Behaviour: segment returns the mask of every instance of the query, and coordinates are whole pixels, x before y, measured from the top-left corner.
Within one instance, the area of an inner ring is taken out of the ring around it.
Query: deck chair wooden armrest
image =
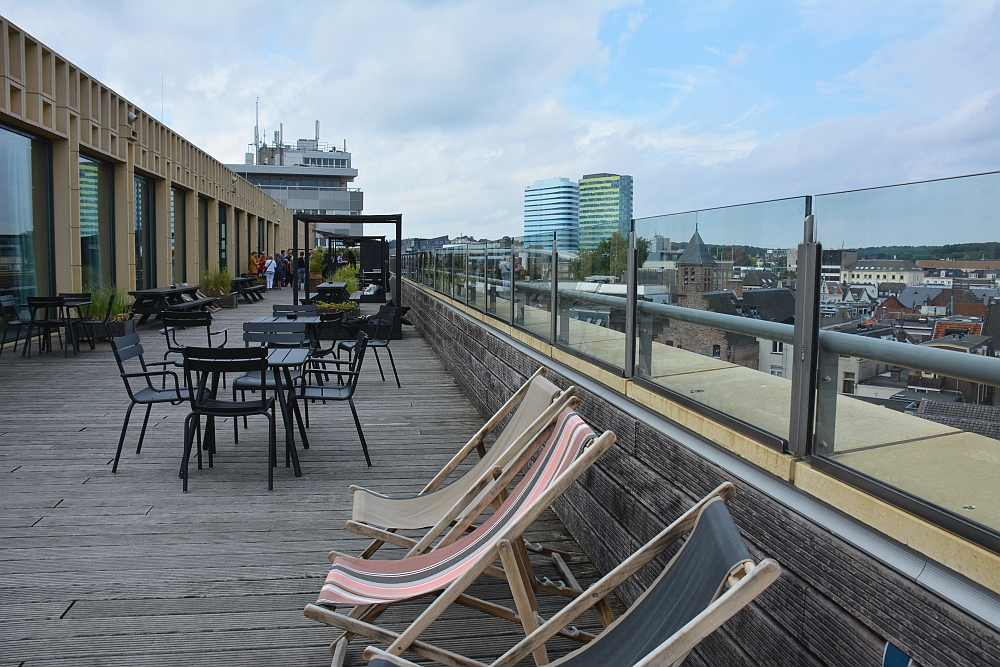
[[[384,498],[390,498],[390,496],[372,490],[365,487],[360,486],[356,485],[351,485],[348,490],[349,494],[354,494],[357,492],[361,492],[366,493],[370,495],[379,497]]]
[[[533,379],[537,376],[543,376],[547,374],[547,369],[540,366],[505,403],[495,415],[487,421],[422,490],[421,494],[429,493],[439,487],[459,466],[473,451],[481,448],[484,438],[498,426],[517,406],[526,393]],[[480,450],[480,457],[485,453]]]
[[[692,530],[699,513],[708,502],[715,498],[729,499],[735,494],[735,487],[726,481],[689,509],[642,547],[588,588],[575,599],[497,660],[491,667],[511,667],[529,655],[592,607],[596,605],[625,581],[679,539]]]
[[[379,667],[383,664],[401,667],[422,667],[405,659],[382,650],[375,647],[369,646],[364,652],[363,656],[365,660],[371,664],[374,661],[382,661],[376,665]]]

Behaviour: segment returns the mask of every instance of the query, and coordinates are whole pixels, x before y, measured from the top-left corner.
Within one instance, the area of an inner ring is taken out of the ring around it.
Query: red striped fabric
[[[396,602],[420,596],[446,588],[474,564],[478,556],[494,546],[504,535],[506,527],[530,509],[533,503],[583,451],[586,444],[596,437],[595,432],[573,411],[566,409],[559,415],[553,432],[536,461],[504,503],[481,527],[446,547],[423,555],[397,560],[373,560],[342,557],[336,559],[318,598],[318,604],[337,605],[361,605]]]

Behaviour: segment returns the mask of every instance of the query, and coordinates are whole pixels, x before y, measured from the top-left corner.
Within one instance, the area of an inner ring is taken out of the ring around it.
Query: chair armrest
[[[171,366],[175,365],[175,361],[150,361],[146,362],[146,367],[153,366]]]
[[[383,660],[398,667],[419,667],[418,665],[403,658],[374,647],[370,646],[365,651],[363,655],[366,661],[370,662],[375,659]]]
[[[164,377],[164,390],[166,389],[165,384],[166,377],[169,376],[173,378],[174,388],[180,402],[184,400],[181,394],[180,383],[176,372],[163,370],[165,371],[148,371],[140,373],[130,373],[122,374],[122,378],[126,380],[130,378],[137,378],[142,377],[148,380],[153,377]]]
[[[209,329],[209,337],[215,336],[220,334],[224,334],[224,339],[222,345],[219,347],[224,347],[228,342],[228,328],[223,328],[223,329],[213,332]]]

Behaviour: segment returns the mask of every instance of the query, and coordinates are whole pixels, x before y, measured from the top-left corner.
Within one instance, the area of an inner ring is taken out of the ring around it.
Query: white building
[[[903,283],[909,286],[915,286],[921,284],[924,274],[922,269],[908,260],[887,260],[861,259],[840,270],[840,282],[851,285],[877,285],[884,282]]]

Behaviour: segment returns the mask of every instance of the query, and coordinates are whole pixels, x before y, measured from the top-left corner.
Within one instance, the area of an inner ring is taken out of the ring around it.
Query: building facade
[[[590,250],[596,249],[599,243],[609,238],[616,232],[626,237],[630,231],[632,215],[633,183],[631,176],[601,173],[582,176],[579,184],[579,226],[580,248]]]
[[[903,283],[909,286],[915,286],[921,284],[924,274],[923,270],[915,264],[907,260],[893,260],[861,259],[847,266],[840,271],[840,282],[850,285],[877,285],[884,282],[890,282]]]
[[[525,188],[524,211],[524,233],[527,245],[531,245],[531,236],[538,236],[543,246],[554,231],[558,234],[558,250],[563,251],[577,251],[579,247],[579,230],[578,226],[579,206],[579,185],[567,178],[555,178],[536,181]]]
[[[291,211],[141,109],[0,16],[0,28],[5,39],[3,65],[4,89],[0,97],[0,292],[11,293],[23,307],[27,297],[89,290],[113,283],[126,291],[196,281],[205,269],[222,267],[237,275],[251,248],[274,252],[291,246]]]
[[[294,146],[284,143],[280,132],[275,132],[274,143],[255,146],[255,152],[247,152],[245,165],[226,165],[295,213],[330,215],[359,215],[363,209],[363,191],[350,187],[359,173],[353,166],[351,153],[346,151],[346,143],[341,147],[321,142],[319,138],[319,121],[317,121],[315,139],[298,139]],[[319,223],[317,230],[357,236],[363,235],[362,224],[353,224]]]

